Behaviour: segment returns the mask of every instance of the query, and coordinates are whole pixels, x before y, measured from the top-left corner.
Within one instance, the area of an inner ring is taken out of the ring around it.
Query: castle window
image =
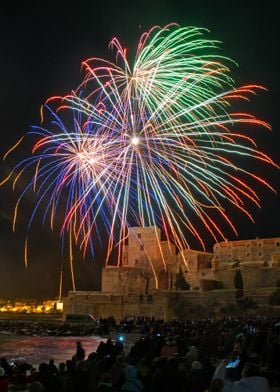
[[[276,246],[279,247],[280,245],[279,241],[278,243],[277,241]]]
[[[138,265],[139,261],[138,259],[135,259],[135,265]]]
[[[144,249],[144,245],[140,245],[140,250],[143,251]]]
[[[247,253],[246,256],[248,258],[252,255],[249,253]]]
[[[142,237],[140,232],[139,234],[138,232],[137,237],[140,238]]]
[[[260,248],[262,244],[260,243],[258,243],[258,247]]]
[[[262,252],[259,252],[258,255],[260,258],[262,256]]]
[[[232,254],[229,254],[229,258],[232,258]]]
[[[250,247],[250,243],[248,243],[246,244],[247,248]]]

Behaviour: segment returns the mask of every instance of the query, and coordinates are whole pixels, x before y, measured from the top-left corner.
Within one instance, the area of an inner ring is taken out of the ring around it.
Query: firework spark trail
[[[14,186],[21,178],[25,174],[34,168],[34,175],[24,189],[18,200],[15,211],[14,226],[20,204],[28,192],[33,191],[37,196],[37,203],[31,215],[28,225],[27,237],[38,209],[43,205],[45,211],[43,215],[43,223],[49,214],[52,229],[55,215],[63,215],[60,231],[63,237],[65,231],[78,242],[82,244],[84,237],[88,235],[88,229],[92,233],[92,228],[99,214],[102,216],[105,225],[109,227],[110,223],[104,211],[109,208],[111,175],[110,170],[110,164],[108,160],[116,154],[113,141],[102,132],[92,135],[87,123],[85,127],[74,120],[74,130],[69,131],[54,112],[50,112],[55,118],[56,129],[52,132],[43,128],[37,127],[28,134],[40,139],[34,145],[31,156],[21,162],[15,167],[14,172],[18,173],[14,181]],[[86,246],[92,242],[89,237]],[[58,214],[59,210],[64,212]]]
[[[212,235],[214,239],[218,239],[216,233],[223,237],[222,232],[208,215],[207,209],[216,208],[236,233],[234,225],[224,211],[222,200],[226,199],[236,207],[252,218],[250,213],[246,210],[244,198],[259,206],[259,199],[253,189],[230,172],[239,172],[250,177],[251,173],[238,166],[238,156],[254,158],[273,165],[271,159],[257,150],[253,140],[244,135],[235,133],[231,130],[235,124],[262,126],[269,128],[268,124],[246,113],[229,113],[233,99],[248,100],[248,95],[263,87],[252,85],[235,88],[232,78],[228,75],[229,69],[219,61],[229,59],[214,54],[202,55],[198,52],[217,48],[217,42],[202,39],[203,29],[192,28],[176,29],[170,32],[168,28],[158,31],[154,37],[146,35],[139,46],[133,70],[129,67],[125,51],[115,38],[111,44],[117,51],[117,57],[124,66],[122,75],[120,66],[113,67],[111,63],[106,76],[106,66],[94,68],[91,64],[98,60],[92,59],[84,62],[86,70],[85,83],[79,87],[85,89],[91,81],[100,86],[97,90],[101,100],[111,113],[106,115],[105,125],[112,130],[111,137],[123,140],[125,136],[138,139],[139,146],[120,145],[125,151],[122,167],[117,169],[125,172],[129,180],[119,183],[118,194],[123,194],[125,202],[122,209],[125,220],[137,210],[141,226],[156,224],[170,228],[165,233],[180,248],[188,246],[183,234],[177,223],[177,216],[182,216],[192,229],[186,210],[192,210],[198,215]],[[75,96],[67,97],[71,106],[83,112],[85,105],[95,118],[95,108],[88,106],[91,95],[85,92],[86,99],[77,102]],[[133,202],[133,186],[138,188],[137,201]],[[181,203],[180,211],[176,211],[173,205],[179,199]],[[155,216],[156,210],[165,212]],[[245,144],[237,143],[242,138]]]
[[[32,187],[38,197],[38,202],[31,217],[29,228],[40,205],[48,198],[43,220],[50,214],[52,227],[63,199],[62,194],[67,194],[60,231],[63,239],[67,233],[72,240],[79,244],[84,254],[89,247],[94,252],[93,239],[100,234],[98,219],[102,220],[109,237],[107,252],[107,262],[115,244],[120,248],[127,235],[127,228],[136,224],[140,226],[160,226],[168,240],[174,243],[179,250],[189,247],[188,235],[194,236],[204,248],[204,238],[195,221],[199,220],[214,240],[224,239],[223,231],[214,216],[220,216],[227,226],[238,233],[231,218],[231,209],[237,209],[252,219],[250,205],[260,206],[260,201],[252,183],[258,182],[272,189],[266,181],[242,165],[239,160],[245,158],[278,167],[267,155],[258,150],[256,142],[246,134],[248,127],[263,127],[270,130],[269,124],[247,113],[233,111],[234,102],[247,102],[251,95],[264,88],[257,85],[249,85],[236,88],[229,69],[233,61],[218,54],[219,42],[204,38],[207,30],[194,27],[181,28],[173,24],[161,28],[155,27],[141,36],[137,49],[134,64],[130,66],[127,56],[127,52],[115,37],[109,46],[116,52],[116,63],[94,57],[83,62],[84,78],[80,85],[65,97],[51,97],[46,104],[55,105],[56,113],[52,112],[52,131],[38,126],[34,131],[39,140],[35,143],[32,156],[18,164],[15,169],[16,181],[34,165],[35,175],[20,197],[19,202]],[[71,130],[64,123],[60,116],[72,113],[73,125]]]

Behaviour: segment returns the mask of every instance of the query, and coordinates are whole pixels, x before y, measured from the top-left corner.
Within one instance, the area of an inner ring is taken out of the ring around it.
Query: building
[[[115,293],[147,293],[151,290],[156,289],[168,289],[172,287],[173,281],[173,275],[176,270],[176,247],[170,242],[161,240],[161,232],[159,228],[155,226],[149,227],[133,227],[128,229],[128,237],[127,244],[123,246],[122,259],[122,267],[108,266],[102,270],[102,292]]]
[[[241,263],[253,263],[269,265],[273,263],[273,259],[279,255],[280,255],[280,238],[279,237],[275,238],[267,238],[263,239],[259,238],[249,240],[227,241],[216,243],[213,248],[214,257],[218,262],[229,263],[237,260]]]
[[[242,272],[245,288],[251,288],[274,287],[278,285],[277,281],[280,279],[280,237],[274,238],[259,238],[247,240],[227,241],[216,243],[213,248],[213,256],[212,267],[214,278],[221,280],[224,288],[233,288],[233,277],[237,264],[238,264]]]
[[[153,226],[149,227],[137,227],[129,228],[127,244],[124,246],[122,256],[122,267],[110,266],[106,266],[102,272],[102,292],[111,293],[143,293],[147,294],[152,290],[166,290],[175,288],[175,281],[180,265],[185,274],[187,279],[193,287],[199,286],[199,280],[204,277],[213,278],[211,260],[214,258],[212,253],[189,249],[177,253],[175,245],[170,242],[161,240],[161,232],[158,227]]]
[[[190,291],[181,295],[190,297],[192,301],[208,301],[211,296],[218,302],[234,299],[234,277],[237,266],[241,268],[245,289],[251,289],[265,287],[275,287],[280,284],[280,237],[274,238],[231,241],[225,241],[214,244],[213,253],[190,249],[177,252],[175,245],[167,241],[162,241],[160,228],[154,226],[149,227],[133,227],[128,229],[128,237],[122,251],[122,265],[118,267],[113,265],[103,268],[102,275],[102,292],[70,292],[64,306],[64,313],[83,312],[91,312],[97,317],[107,317],[113,314],[117,320],[127,316],[152,315],[159,318],[169,318],[168,298],[174,294],[176,277],[180,267],[190,287]],[[208,291],[217,288],[225,288],[233,291],[221,297],[219,293],[210,295]]]

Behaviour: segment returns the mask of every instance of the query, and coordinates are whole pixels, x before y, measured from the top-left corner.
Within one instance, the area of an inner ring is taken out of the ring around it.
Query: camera
[[[118,337],[117,335],[117,340],[118,342],[122,342],[122,344],[125,340],[125,337],[123,335],[119,335]]]
[[[240,362],[240,358],[238,357],[235,359],[230,359],[227,364],[226,367],[227,368],[237,368],[239,366]]]

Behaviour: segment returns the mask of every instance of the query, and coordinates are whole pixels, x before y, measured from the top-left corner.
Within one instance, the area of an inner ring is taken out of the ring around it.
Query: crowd
[[[280,392],[280,322],[275,318],[256,317],[243,319],[227,318],[222,320],[180,321],[167,322],[145,318],[124,320],[120,325],[119,333],[113,342],[109,337],[106,341],[101,341],[95,352],[86,353],[81,340],[76,342],[76,347],[73,347],[73,357],[65,362],[57,364],[51,359],[39,365],[38,369],[27,363],[10,364],[2,357],[0,361],[0,392],[12,391],[55,392],[216,392]],[[128,352],[124,350],[126,334],[136,330],[142,333]]]

